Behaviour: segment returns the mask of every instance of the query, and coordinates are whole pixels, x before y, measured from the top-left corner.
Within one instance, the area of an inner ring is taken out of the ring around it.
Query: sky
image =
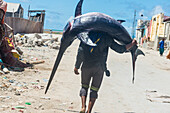
[[[117,20],[118,19],[123,19],[127,21],[122,25],[127,29],[127,30],[130,34],[131,33],[134,17],[134,12],[136,9],[136,19],[150,20],[152,16],[157,14],[159,13],[163,13],[167,16],[170,16],[170,4],[169,0],[118,0],[84,0],[84,2],[82,8],[82,14],[88,13],[91,12],[97,12],[104,13],[112,17]],[[24,18],[27,18],[29,5],[30,5],[30,9],[35,10],[46,10],[45,25],[45,29],[53,29],[62,30],[67,22],[70,18],[73,18],[76,6],[79,1],[80,0],[5,0],[6,2],[15,3],[20,3],[21,5],[24,9]],[[141,17],[141,14],[143,14],[143,17]]]

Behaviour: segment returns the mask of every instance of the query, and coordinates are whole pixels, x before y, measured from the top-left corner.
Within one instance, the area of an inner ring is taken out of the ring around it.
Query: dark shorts
[[[81,81],[82,87],[88,88],[91,80],[92,80],[91,84],[90,89],[96,91],[96,93],[99,89],[101,85],[103,78],[104,72],[104,68],[103,70],[102,66],[93,66],[95,67],[88,68],[82,67],[81,70]]]

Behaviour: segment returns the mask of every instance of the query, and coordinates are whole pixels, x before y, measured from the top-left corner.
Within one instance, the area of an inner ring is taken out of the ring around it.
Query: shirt
[[[160,41],[159,44],[160,48],[164,48],[164,41]]]
[[[109,46],[112,50],[113,50],[119,53],[124,53],[126,51],[126,47],[125,45],[121,45],[115,42],[112,37],[111,37],[105,33],[101,32],[91,31],[93,32],[89,32],[88,36],[93,42],[97,44],[98,45],[93,47],[88,45],[87,45],[81,42],[79,46],[78,53],[77,55],[75,67],[78,69],[80,68],[81,63],[83,63],[82,67],[87,67],[89,68],[93,66],[97,66],[101,65],[103,68],[104,69],[106,68],[106,64],[108,53]]]

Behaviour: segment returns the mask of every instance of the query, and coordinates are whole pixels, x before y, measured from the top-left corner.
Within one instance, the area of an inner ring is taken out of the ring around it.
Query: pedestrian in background
[[[164,52],[164,43],[165,39],[162,39],[159,43],[159,48],[160,56],[162,56]]]

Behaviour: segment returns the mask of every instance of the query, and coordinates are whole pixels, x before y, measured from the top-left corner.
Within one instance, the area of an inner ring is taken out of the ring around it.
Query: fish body
[[[71,31],[76,31],[77,33],[84,32],[88,32],[92,30],[98,31],[105,32],[111,36],[116,40],[123,44],[127,44],[131,43],[133,39],[131,37],[125,28],[116,20],[109,16],[105,14],[96,12],[94,12],[90,13],[84,14],[75,18],[74,19],[72,24]]]

